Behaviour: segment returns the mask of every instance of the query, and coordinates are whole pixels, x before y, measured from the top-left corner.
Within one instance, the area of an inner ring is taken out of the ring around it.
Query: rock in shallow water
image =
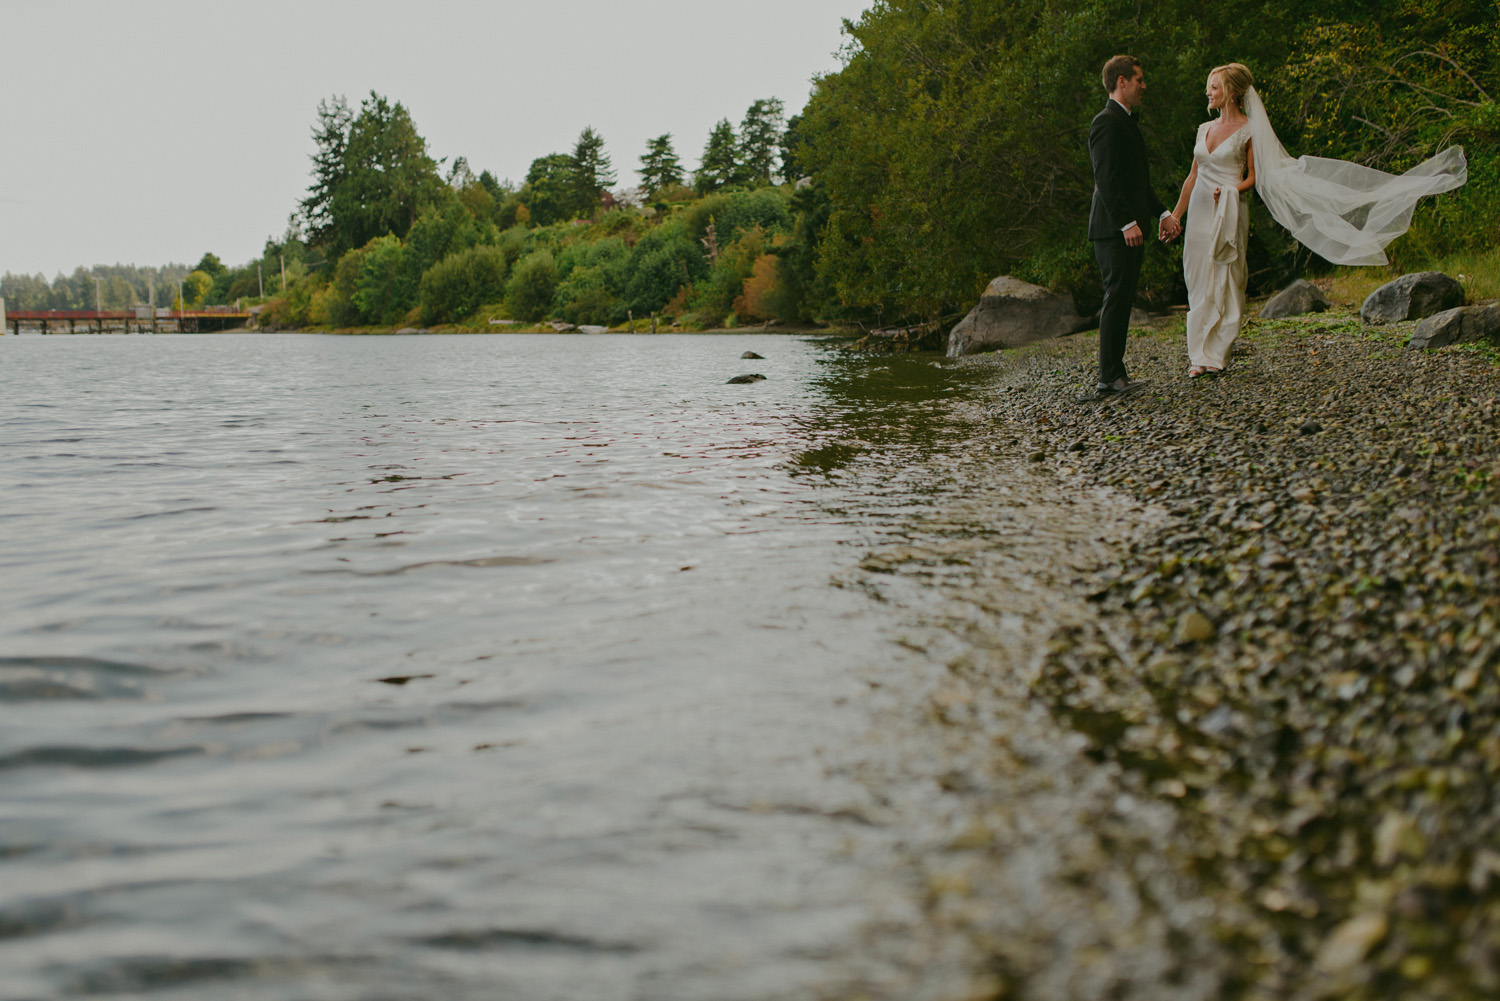
[[[750,384],[767,380],[764,375],[751,373],[753,374],[745,374],[730,378],[726,384],[737,385]]]
[[[955,358],[986,351],[1017,346],[1076,333],[1093,325],[1092,319],[1077,315],[1071,299],[1008,276],[1001,276],[991,282],[974,308],[950,331],[947,356]]]

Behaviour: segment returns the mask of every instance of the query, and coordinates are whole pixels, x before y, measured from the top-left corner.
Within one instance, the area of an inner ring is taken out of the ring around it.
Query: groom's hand
[[[1124,232],[1124,239],[1128,246],[1133,247],[1139,247],[1143,245],[1144,241],[1144,236],[1143,232],[1138,224],[1134,224]]]
[[[1175,217],[1171,215],[1167,215],[1162,218],[1160,225],[1160,238],[1164,241],[1172,241],[1179,237],[1182,233],[1182,226]]]

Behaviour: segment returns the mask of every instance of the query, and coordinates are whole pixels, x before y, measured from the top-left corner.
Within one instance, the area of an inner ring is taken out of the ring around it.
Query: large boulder
[[[1040,340],[1056,338],[1088,329],[1094,325],[1093,319],[1076,315],[1071,298],[1058,295],[1042,287],[1029,284],[1008,276],[1001,276],[991,282],[976,305],[949,333],[947,356],[956,357],[1002,348],[1015,347]]]
[[[1416,349],[1434,349],[1457,343],[1486,341],[1500,345],[1500,301],[1471,306],[1450,309],[1424,319],[1417,327],[1407,346]]]
[[[1367,323],[1381,324],[1428,317],[1440,312],[1464,305],[1463,287],[1454,279],[1440,272],[1430,271],[1404,275],[1379,288],[1367,298],[1361,308],[1361,316]]]
[[[1313,312],[1322,312],[1330,308],[1331,303],[1317,287],[1306,280],[1298,279],[1266,302],[1260,309],[1259,316],[1263,319],[1276,319],[1298,316]]]

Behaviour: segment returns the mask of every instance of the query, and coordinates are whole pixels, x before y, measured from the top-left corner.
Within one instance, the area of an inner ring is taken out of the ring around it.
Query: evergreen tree
[[[342,94],[319,102],[317,111],[318,121],[313,130],[315,150],[311,158],[313,162],[313,181],[307,197],[300,202],[300,210],[306,222],[309,241],[314,244],[327,243],[333,234],[333,215],[332,206],[334,194],[346,177],[346,155],[349,128],[354,115]]]
[[[662,189],[674,185],[681,185],[684,180],[684,173],[668,133],[648,141],[647,151],[640,161],[641,165],[640,170],[641,184],[650,197]]]
[[[577,140],[572,155],[571,182],[573,207],[579,216],[591,216],[599,204],[602,193],[617,180],[609,158],[604,152],[604,139],[591,127],[586,127]]]
[[[782,175],[785,180],[796,181],[808,174],[800,154],[802,139],[800,128],[802,117],[800,114],[790,117],[782,134],[780,152],[782,164]]]
[[[739,179],[738,143],[732,125],[728,119],[722,119],[714,128],[708,138],[695,179],[696,187],[700,194],[712,192]]]
[[[342,96],[319,104],[319,126],[315,129],[314,182],[302,204],[314,243],[324,248],[329,260],[388,233],[403,237],[422,207],[439,198],[446,188],[408,111],[399,102],[394,104],[372,91],[353,118]]]
[[[758,185],[766,185],[771,183],[785,125],[783,101],[775,98],[756,100],[747,111],[741,125],[739,141],[739,157],[742,179]]]

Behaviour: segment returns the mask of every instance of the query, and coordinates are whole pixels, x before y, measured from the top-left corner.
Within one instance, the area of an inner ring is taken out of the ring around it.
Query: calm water
[[[930,362],[850,358],[818,342],[767,336],[353,338],[218,336],[0,338],[0,997],[760,999],[831,996],[879,978],[892,961],[869,931],[916,920],[898,862],[901,823],[870,823],[882,796],[860,773],[879,746],[869,694],[915,666],[890,608],[857,583],[860,557],[936,497],[912,463],[941,448],[946,408],[972,391],[965,375]],[[724,379],[752,370],[768,381],[732,387]]]

